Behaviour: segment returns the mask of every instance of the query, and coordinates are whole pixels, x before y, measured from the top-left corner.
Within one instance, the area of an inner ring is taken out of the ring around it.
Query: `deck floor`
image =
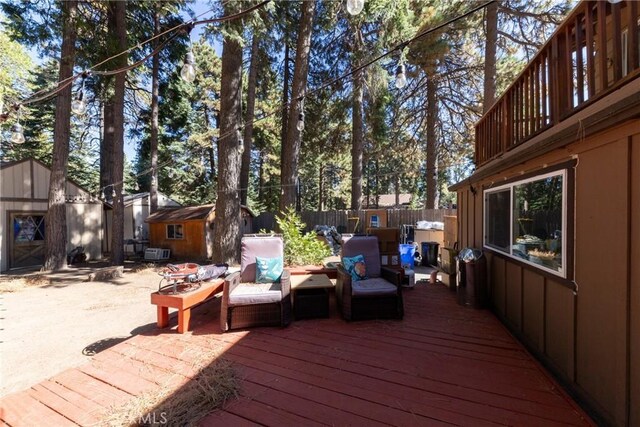
[[[591,421],[489,311],[464,308],[457,305],[453,294],[443,286],[420,284],[413,289],[404,289],[406,318],[402,321],[371,321],[347,323],[340,319],[332,305],[331,319],[295,321],[287,328],[259,328],[221,334],[218,321],[219,301],[211,301],[195,309],[192,318],[192,332],[176,334],[176,319],[172,317],[172,328],[136,336],[96,355],[87,364],[63,372],[27,390],[0,399],[0,425],[23,426],[44,425],[100,425],[99,414],[111,405],[122,403],[157,386],[158,378],[175,378],[177,388],[189,380],[191,364],[199,355],[214,348],[234,365],[240,377],[240,397],[227,402],[224,407],[203,419],[200,425],[364,425],[368,426],[383,425],[517,425],[521,426],[562,425],[593,425]]]

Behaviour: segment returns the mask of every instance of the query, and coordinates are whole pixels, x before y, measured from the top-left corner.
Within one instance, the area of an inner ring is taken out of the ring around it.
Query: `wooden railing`
[[[613,4],[606,1],[584,1],[579,4],[510,87],[476,125],[475,163],[478,167],[562,121],[580,109],[632,80],[640,75],[640,34],[638,30],[640,23],[640,3],[632,0]]]

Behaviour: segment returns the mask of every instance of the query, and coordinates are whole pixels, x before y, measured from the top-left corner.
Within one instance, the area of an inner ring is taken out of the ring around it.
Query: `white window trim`
[[[534,176],[523,180],[510,182],[500,186],[490,188],[483,191],[483,248],[494,251],[521,262],[563,278],[567,278],[567,222],[568,202],[567,197],[568,193],[567,186],[568,169],[564,169]],[[562,267],[557,271],[539,264],[537,264],[523,258],[512,255],[513,245],[513,201],[514,187],[520,185],[549,178],[556,176],[562,176],[562,259]],[[486,225],[487,209],[488,205],[487,200],[487,195],[496,192],[502,191],[506,189],[510,189],[509,218],[509,253],[486,243],[487,234]]]
[[[184,225],[179,223],[174,223],[170,224],[166,224],[166,239],[169,240],[183,240],[184,238]],[[175,236],[175,227],[178,226],[182,227],[183,231],[182,232],[182,237],[176,238],[178,237],[173,237],[169,237],[169,226],[173,226],[174,228],[174,236]]]

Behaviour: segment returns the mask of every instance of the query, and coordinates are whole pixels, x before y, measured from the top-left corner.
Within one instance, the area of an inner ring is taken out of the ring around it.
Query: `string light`
[[[239,152],[241,155],[244,151],[244,143],[242,133],[242,127],[238,127],[236,131],[238,153]]]
[[[406,72],[404,63],[401,62],[397,67],[396,71],[395,82],[395,87],[399,89],[401,89],[405,87],[407,83]]]
[[[184,64],[181,71],[181,78],[188,83],[193,83],[195,79],[196,75],[195,64],[195,57],[191,49],[186,55]]]
[[[298,117],[298,121],[296,126],[297,130],[301,132],[304,130],[305,126],[305,121],[304,123],[305,116],[303,112],[300,112]]]
[[[363,10],[364,6],[365,0],[347,0],[346,4],[347,12],[353,16],[357,15]]]
[[[19,124],[20,118],[20,105],[18,104],[13,107],[17,112],[17,119],[15,124],[11,128],[11,134],[10,141],[15,144],[21,144],[25,142],[25,139],[22,125]]]
[[[84,99],[84,85],[87,74],[88,73],[84,72],[82,77],[81,86],[77,94],[75,99],[71,102],[71,109],[74,114],[79,115],[83,115],[86,111],[87,107],[87,103]]]

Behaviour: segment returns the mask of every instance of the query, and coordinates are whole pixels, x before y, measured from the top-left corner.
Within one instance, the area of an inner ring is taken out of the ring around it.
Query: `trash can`
[[[458,293],[458,302],[465,305],[469,305],[475,308],[486,308],[488,296],[486,275],[487,276],[486,258],[480,249],[466,248],[461,251],[457,258],[457,265],[459,285],[458,290],[460,293],[460,285],[463,289],[463,296]],[[465,301],[462,303],[460,302],[461,298]]]
[[[430,266],[437,267],[439,242],[421,242],[422,254],[422,266]]]
[[[466,305],[466,265],[459,256],[455,256],[456,280],[456,293],[457,301],[459,305]]]
[[[400,259],[401,267],[405,268],[409,265],[408,269],[414,270],[413,269],[415,265],[414,262],[415,247],[411,244],[399,244]]]

